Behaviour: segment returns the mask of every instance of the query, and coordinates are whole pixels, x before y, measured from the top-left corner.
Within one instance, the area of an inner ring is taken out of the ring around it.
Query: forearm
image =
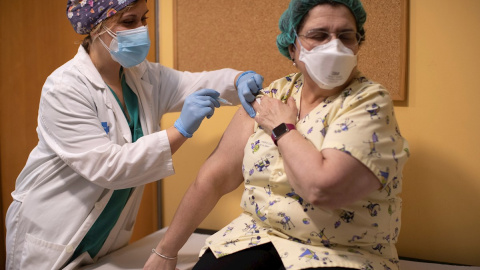
[[[213,71],[193,73],[188,72],[184,72],[184,77],[180,85],[180,89],[188,89],[189,94],[200,89],[204,88],[213,89],[219,92],[221,97],[226,99],[236,105],[239,104],[239,100],[237,92],[235,85],[236,78],[238,77],[240,71],[235,70],[226,68],[227,69],[222,69]]]
[[[243,109],[239,109],[222,137],[217,147],[201,168],[195,181],[189,188],[184,196],[171,224],[166,234],[157,247],[157,251],[173,256],[177,253],[197,227],[210,212],[222,196],[238,187],[243,181],[242,169],[243,151],[245,144],[253,129],[253,120],[245,113]]]
[[[283,142],[278,141],[279,150],[284,158],[284,162],[285,168],[290,184],[297,194],[310,203],[314,205],[326,208],[335,209],[349,204],[363,197],[377,189],[381,188],[380,183],[375,175],[362,163],[354,157],[339,150],[335,149],[324,149],[320,151],[317,149],[297,131],[292,131],[282,137]]]
[[[187,138],[182,135],[176,128],[172,126],[166,130],[168,138],[170,145],[171,153],[172,155],[182,146],[185,141],[186,143]]]
[[[167,256],[175,256],[198,226],[201,223],[214,207],[222,195],[212,191],[212,187],[203,186],[195,181],[189,188],[183,198],[165,235],[156,247],[157,251]]]
[[[298,131],[293,130],[281,137],[278,141],[278,148],[283,158],[284,165],[288,178],[290,184],[297,194],[301,196],[305,199],[311,199],[314,194],[318,194],[318,190],[322,184],[323,178],[321,175],[324,167],[324,159],[322,153],[317,150],[312,143],[306,140]]]

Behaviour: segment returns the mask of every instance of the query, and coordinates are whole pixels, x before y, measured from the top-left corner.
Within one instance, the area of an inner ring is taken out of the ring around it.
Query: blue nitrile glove
[[[185,100],[180,116],[174,124],[174,127],[184,136],[188,138],[192,137],[194,132],[198,129],[202,121],[205,117],[210,118],[213,114],[216,107],[220,107],[220,103],[215,99],[221,95],[217,91],[210,89],[202,89],[188,96]]]
[[[264,79],[262,76],[253,71],[244,71],[239,77],[236,82],[236,84],[240,101],[247,113],[253,118],[255,117],[256,113],[251,104],[250,103],[254,101],[255,97],[258,93],[263,87],[262,86]]]

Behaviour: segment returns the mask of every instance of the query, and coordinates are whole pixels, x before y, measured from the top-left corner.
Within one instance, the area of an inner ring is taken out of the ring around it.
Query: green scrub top
[[[88,252],[93,259],[96,256],[116,223],[130,195],[132,188],[126,188],[128,189],[115,190],[105,208],[96,221],[87,233],[75,251],[70,261],[72,261],[83,253]],[[123,96],[130,119],[129,120],[123,108],[123,107],[114,91],[109,87],[123,111],[126,118],[132,134],[132,142],[134,142],[144,135],[143,133],[139,117],[139,105],[137,96],[127,84],[123,72],[123,68],[121,68],[120,73]]]

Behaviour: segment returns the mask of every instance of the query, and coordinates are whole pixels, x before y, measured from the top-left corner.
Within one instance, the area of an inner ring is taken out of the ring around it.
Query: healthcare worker
[[[38,145],[33,149],[23,170],[18,177],[6,218],[7,238],[6,269],[71,269],[95,262],[99,258],[128,244],[132,231],[145,184],[155,181],[173,174],[172,154],[196,131],[205,117],[209,118],[220,105],[219,95],[237,105],[241,102],[254,115],[250,103],[262,85],[264,79],[253,71],[241,72],[230,69],[199,73],[179,72],[145,60],[150,44],[146,22],[147,9],[146,0],[106,0],[90,1],[68,0],[67,16],[77,33],[87,35],[74,58],[53,72],[47,79],[42,90],[38,115]],[[159,124],[163,114],[176,111],[182,111],[174,126],[161,130]]]

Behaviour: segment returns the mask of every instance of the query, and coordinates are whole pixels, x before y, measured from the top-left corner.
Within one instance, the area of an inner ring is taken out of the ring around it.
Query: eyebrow
[[[306,33],[307,33],[315,31],[321,31],[328,32],[330,31],[326,28],[320,27],[322,28],[313,28],[309,30],[306,31]],[[340,30],[335,32],[338,32],[336,33],[345,32],[351,32],[349,31],[355,32],[355,29],[347,27],[345,28],[340,28]]]
[[[135,13],[129,13],[128,11],[124,13],[121,18],[136,17],[137,17],[137,14]],[[149,11],[148,9],[141,17],[144,17]]]

